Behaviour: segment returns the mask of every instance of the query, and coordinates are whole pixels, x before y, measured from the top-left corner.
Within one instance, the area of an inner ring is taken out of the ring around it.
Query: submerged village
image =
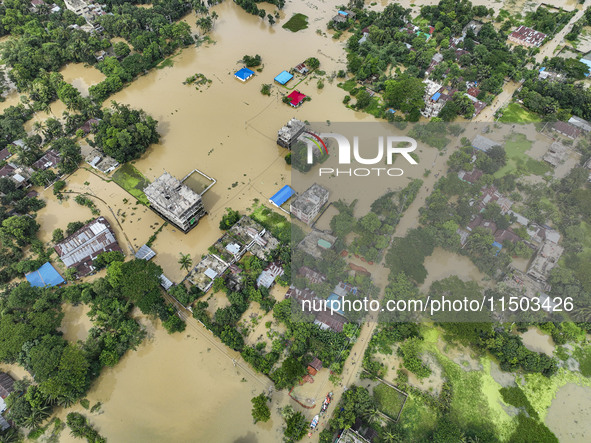
[[[0,442],[106,441],[358,442],[584,442],[591,434],[591,1],[364,1],[180,1],[1,0],[0,15]],[[403,176],[368,178],[367,186],[317,171],[333,164],[336,147],[320,133],[359,123],[412,137],[419,143]],[[351,303],[369,300],[412,305],[442,298],[484,301],[475,315],[427,315],[427,310],[391,312],[350,309]]]

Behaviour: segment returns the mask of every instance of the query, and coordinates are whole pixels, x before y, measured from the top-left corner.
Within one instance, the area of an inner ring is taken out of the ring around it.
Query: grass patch
[[[525,134],[513,133],[504,145],[507,157],[507,161],[506,165],[497,171],[494,175],[495,178],[499,178],[511,173],[517,172],[519,176],[523,174],[528,175],[532,174],[539,175],[543,175],[551,170],[551,166],[542,161],[538,161],[528,156],[526,153],[532,146],[532,142],[526,138]]]
[[[350,92],[357,86],[357,82],[353,79],[350,79],[338,84],[337,86],[343,89],[348,92]]]
[[[287,218],[275,212],[269,208],[263,205],[259,205],[250,216],[251,218],[259,223],[268,230],[278,239],[283,242],[289,242],[291,238],[291,224],[287,219]]]
[[[438,414],[436,410],[428,405],[426,401],[421,397],[410,392],[404,408],[404,412],[401,416],[399,422],[400,426],[407,430],[409,435],[413,436],[414,441],[428,441],[432,430],[435,428]]]
[[[144,188],[151,183],[144,177],[142,173],[129,163],[126,163],[113,173],[112,180],[143,204],[148,205],[149,203],[143,191]]]
[[[381,383],[373,388],[373,396],[380,411],[394,420],[398,417],[404,403],[405,396],[391,387],[383,383]]]
[[[297,32],[304,29],[308,28],[308,17],[305,15],[300,13],[296,13],[281,27],[289,30],[292,32]]]
[[[383,112],[382,107],[380,104],[380,99],[377,97],[373,97],[371,100],[369,105],[364,109],[362,110],[367,113],[372,115],[377,118],[381,118]]]
[[[541,118],[537,114],[530,111],[524,108],[520,105],[516,103],[511,103],[503,110],[503,114],[499,121],[505,123],[532,123],[541,121]]]

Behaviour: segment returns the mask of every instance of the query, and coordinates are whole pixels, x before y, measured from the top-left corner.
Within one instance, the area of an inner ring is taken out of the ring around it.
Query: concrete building
[[[543,155],[543,160],[547,162],[551,165],[555,167],[562,163],[564,159],[567,152],[567,148],[562,144],[557,142],[553,142],[544,156]]]
[[[256,281],[257,287],[264,287],[268,289],[274,284],[276,279],[284,274],[284,271],[280,263],[274,262],[268,265],[261,273],[258,277]]]
[[[144,193],[149,201],[152,208],[163,217],[186,233],[191,229],[198,224],[199,219],[205,215],[205,211],[201,196],[182,183],[176,178],[166,172],[144,189]]]
[[[330,194],[328,190],[315,183],[313,185],[295,199],[290,205],[290,212],[297,218],[306,224],[310,224],[318,214],[323,205],[327,202]]]
[[[514,31],[509,35],[508,40],[516,44],[528,47],[539,47],[543,44],[546,34],[540,32],[528,27],[521,25]]]
[[[99,254],[112,251],[122,251],[108,221],[101,216],[86,225],[53,247],[62,261],[67,268],[75,268],[79,276],[84,276],[90,274],[94,269],[93,262]]]
[[[527,274],[534,279],[540,281],[545,282],[550,272],[557,264],[564,250],[562,247],[551,241],[545,241],[541,248],[539,249],[537,254],[527,271]]]
[[[298,140],[301,134],[305,131],[306,127],[304,123],[298,119],[292,118],[278,131],[277,142],[278,145],[288,149],[291,149]]]

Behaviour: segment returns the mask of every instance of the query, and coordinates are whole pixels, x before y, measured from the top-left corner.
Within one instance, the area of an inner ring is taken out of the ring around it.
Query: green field
[[[507,157],[507,161],[506,165],[497,171],[494,175],[495,178],[499,178],[511,173],[516,173],[519,175],[528,175],[532,174],[541,176],[550,171],[552,167],[543,161],[538,161],[528,156],[526,153],[532,146],[532,142],[528,140],[524,134],[513,133],[504,146]]]
[[[141,172],[136,169],[133,165],[126,163],[113,173],[112,180],[143,204],[148,205],[148,201],[143,191],[144,188],[151,183],[145,178]]]
[[[308,18],[305,14],[295,13],[282,27],[285,29],[295,32],[308,28]]]
[[[405,396],[391,387],[383,383],[381,383],[373,388],[373,396],[380,411],[394,420],[398,417],[400,411],[404,404]]]
[[[499,121],[505,123],[533,123],[541,121],[540,117],[536,114],[524,108],[516,103],[511,103],[504,109],[503,114]]]

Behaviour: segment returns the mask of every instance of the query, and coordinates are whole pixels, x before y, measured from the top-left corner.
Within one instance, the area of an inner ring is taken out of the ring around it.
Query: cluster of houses
[[[88,275],[95,270],[93,263],[100,253],[115,251],[122,251],[118,243],[114,232],[110,224],[105,218],[101,216],[93,220],[54,246],[54,248],[60,259],[66,267],[75,269],[78,276],[81,277]]]
[[[33,174],[37,171],[43,171],[48,169],[57,167],[61,159],[60,153],[55,150],[51,149],[47,151],[36,161],[30,167],[16,164],[10,160],[13,155],[10,151],[10,146],[0,150],[0,162],[4,163],[0,170],[0,177],[8,178],[12,180],[18,188],[27,188],[31,186],[30,179]],[[23,140],[16,140],[10,144],[20,148],[27,151],[28,148]]]
[[[87,23],[82,26],[75,24],[69,26],[70,29],[80,29],[86,32],[96,32],[101,33],[105,30],[96,21],[96,19],[108,13],[104,10],[107,5],[94,2],[93,0],[64,0],[65,7],[77,15],[83,17]],[[40,14],[47,13],[58,13],[61,11],[61,7],[54,3],[42,0],[31,0],[31,4],[30,8],[31,12]]]
[[[240,267],[234,265],[248,252],[260,259],[267,261],[270,253],[279,246],[279,241],[257,222],[247,216],[244,216],[213,245],[209,249],[210,253],[201,260],[188,275],[187,279],[205,293],[211,288],[215,279],[222,276],[227,270],[226,280],[230,287],[239,288],[242,280]],[[276,278],[284,273],[279,263],[270,263],[257,278],[257,283],[269,289]]]
[[[310,72],[309,68],[306,64],[306,62],[301,62],[291,69],[291,71],[284,70],[275,77],[274,81],[283,87],[294,78],[293,71],[301,75],[306,75]],[[286,95],[287,101],[292,107],[297,108],[306,100],[307,96],[301,92],[295,89]],[[245,82],[255,75],[254,71],[246,67],[244,67],[234,73],[234,76],[240,81]]]
[[[524,216],[512,210],[513,202],[501,193],[494,186],[482,187],[480,198],[473,202],[481,211],[472,219],[465,229],[459,228],[457,232],[460,236],[462,245],[464,245],[473,230],[479,227],[489,230],[495,239],[493,245],[500,251],[505,242],[515,243],[521,241],[535,251],[535,255],[529,264],[525,273],[516,280],[520,285],[528,284],[533,287],[538,287],[542,289],[548,289],[547,280],[550,272],[557,264],[564,251],[563,247],[558,244],[561,237],[559,233],[551,227],[531,222]],[[522,238],[513,231],[511,227],[504,229],[499,229],[493,221],[485,219],[481,214],[488,204],[495,202],[499,206],[501,214],[511,216],[517,224],[525,228],[529,236],[528,240]],[[485,151],[499,143],[478,134],[471,144],[477,149]],[[460,170],[458,177],[462,180],[472,184],[476,184],[483,174],[482,170],[475,169],[469,172]]]

